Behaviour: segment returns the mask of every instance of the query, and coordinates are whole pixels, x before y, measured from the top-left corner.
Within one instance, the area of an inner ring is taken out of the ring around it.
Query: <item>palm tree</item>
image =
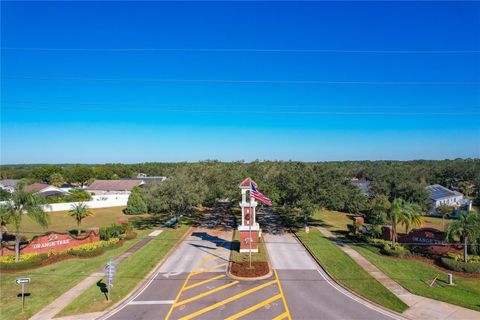
[[[49,215],[43,209],[41,205],[42,199],[30,193],[18,190],[13,193],[11,199],[5,206],[5,210],[7,211],[15,230],[15,255],[16,253],[15,261],[18,262],[20,255],[20,228],[23,216],[26,214],[33,220],[43,227],[48,227]]]
[[[77,222],[77,235],[80,235],[81,230],[80,228],[82,220],[87,217],[92,216],[95,214],[89,210],[87,205],[84,203],[79,203],[77,204],[73,204],[71,208],[69,211],[68,215],[74,218]]]
[[[408,202],[401,198],[398,198],[393,201],[389,211],[387,217],[391,225],[392,231],[392,246],[394,246],[397,239],[397,226],[400,224],[404,224],[407,233],[411,227],[421,225],[423,222],[420,212],[420,208],[418,205]]]
[[[7,210],[6,206],[0,206],[0,243],[1,253],[3,256],[3,233],[5,229],[5,226],[12,220],[12,216],[10,212]]]
[[[417,205],[409,202],[405,202],[403,208],[403,214],[400,219],[401,223],[405,226],[405,233],[408,234],[408,233],[412,227],[416,227],[422,225],[424,221],[422,216],[421,213],[421,208]]]
[[[392,231],[392,247],[393,245],[394,247],[397,236],[397,225],[402,221],[403,211],[403,207],[405,202],[402,198],[398,198],[393,201],[391,205],[390,210],[387,215],[387,217],[390,223]]]
[[[469,213],[467,212],[461,212],[457,221],[452,222],[447,225],[446,236],[447,241],[454,241],[454,239],[458,237],[462,241],[463,239],[464,253],[464,262],[468,262],[468,253],[467,249],[469,241],[474,244],[480,235],[480,217],[478,213],[474,212]]]

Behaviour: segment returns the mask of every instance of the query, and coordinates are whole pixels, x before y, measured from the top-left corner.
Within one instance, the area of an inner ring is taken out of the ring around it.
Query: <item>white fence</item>
[[[113,194],[109,195],[100,195],[92,196],[92,201],[82,202],[86,204],[89,208],[103,208],[121,206],[126,206],[128,200],[129,194]],[[51,204],[47,206],[44,206],[44,210],[48,212],[63,211],[67,211],[71,209],[72,205],[76,204],[80,202],[70,202],[68,203],[57,203]]]

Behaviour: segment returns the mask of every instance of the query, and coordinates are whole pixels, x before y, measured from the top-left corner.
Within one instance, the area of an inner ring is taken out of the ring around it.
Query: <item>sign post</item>
[[[110,301],[110,291],[113,286],[114,281],[114,277],[116,270],[112,260],[111,259],[105,267],[104,270],[105,275],[107,279],[107,300]]]
[[[24,285],[30,283],[31,279],[29,278],[20,278],[16,279],[16,281],[17,286],[19,283],[21,286],[21,290],[22,290],[21,294],[22,300],[22,313],[24,313],[25,298],[25,294]]]

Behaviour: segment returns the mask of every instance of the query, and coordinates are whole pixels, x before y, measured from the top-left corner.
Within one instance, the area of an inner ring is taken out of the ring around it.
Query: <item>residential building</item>
[[[87,192],[97,195],[118,194],[130,194],[134,187],[139,187],[145,184],[144,180],[138,179],[123,179],[119,180],[96,180],[86,188]]]
[[[470,211],[472,203],[470,200],[464,198],[463,194],[457,191],[451,190],[438,184],[433,184],[435,185],[430,185],[426,187],[430,194],[430,198],[432,202],[432,211],[435,212],[435,209],[442,205],[446,205],[458,208],[462,206],[467,206]]]
[[[33,183],[35,184],[31,184],[24,187],[24,191],[42,195],[47,197],[48,196],[63,194],[65,195],[70,194],[69,192],[60,188],[50,185],[42,183]]]
[[[14,192],[16,187],[20,180],[18,179],[3,179],[5,180],[0,180],[0,188],[9,192],[12,193]]]
[[[351,179],[351,183],[359,188],[360,190],[365,196],[370,198],[371,194],[371,182],[365,179],[361,179],[354,177]]]

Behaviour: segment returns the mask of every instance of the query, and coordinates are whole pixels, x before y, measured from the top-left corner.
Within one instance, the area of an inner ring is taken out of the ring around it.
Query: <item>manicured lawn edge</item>
[[[392,293],[355,262],[355,261],[329,240],[322,235],[319,230],[313,229],[308,234],[302,231],[293,232],[298,241],[304,246],[309,253],[328,275],[332,279],[344,289],[377,306],[394,312],[401,313],[408,309],[407,305]],[[315,247],[306,241],[305,237],[311,237],[318,232],[319,239],[325,240],[324,245],[328,246],[334,251],[338,261],[342,260],[348,263],[357,276],[362,275],[363,279],[369,281],[369,285],[364,287],[355,285],[358,281],[349,282],[347,278],[343,279],[335,275],[338,271],[329,263],[327,258],[323,258],[315,253]]]
[[[453,304],[473,310],[480,311],[480,306],[477,300],[471,298],[480,296],[480,279],[476,278],[465,278],[458,276],[454,276],[454,286],[450,286],[446,284],[447,272],[440,270],[434,266],[418,260],[396,258],[385,256],[379,253],[380,249],[370,246],[365,246],[351,245],[352,248],[373,264],[384,273],[403,287],[414,294]],[[428,284],[438,273],[440,276],[438,283],[440,287],[430,287]]]
[[[139,250],[125,260],[117,266],[117,274],[119,278],[115,280],[115,285],[112,291],[110,303],[105,303],[99,292],[99,287],[95,284],[82,293],[75,301],[65,307],[57,316],[67,316],[77,314],[103,311],[106,313],[113,311],[135,295],[147,284],[146,280],[148,280],[168,257],[190,232],[191,228],[186,226],[182,226],[178,229],[167,229]],[[167,249],[162,255],[162,253],[151,262],[156,264],[148,269],[149,264],[145,263],[140,264],[136,263],[139,257],[150,251],[155,245],[159,245],[154,241],[164,238],[166,241],[171,240],[173,243],[168,243],[163,247]],[[139,272],[135,272],[135,277],[140,277],[138,281],[128,283],[128,277],[136,279],[128,274],[130,269],[130,265],[140,267]],[[174,242],[167,236],[176,233],[182,233],[181,237]],[[120,294],[118,282],[122,281],[123,274],[126,274],[123,287]],[[104,284],[106,279],[103,279]]]

